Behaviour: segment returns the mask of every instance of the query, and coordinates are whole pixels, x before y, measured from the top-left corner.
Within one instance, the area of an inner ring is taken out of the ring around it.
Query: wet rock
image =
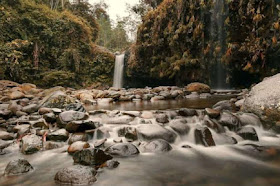
[[[14,139],[14,135],[5,131],[0,131],[0,139],[3,140],[13,140]]]
[[[88,141],[88,135],[84,133],[73,133],[75,134],[71,134],[70,139],[69,137],[68,144],[70,145],[75,142],[78,141],[86,141],[84,142]]]
[[[25,97],[25,94],[19,91],[14,91],[12,92],[8,95],[9,99],[13,100],[20,99]]]
[[[9,176],[23,174],[29,172],[33,170],[33,168],[29,162],[27,160],[23,159],[17,159],[19,160],[14,160],[10,162],[9,163],[6,167],[4,173],[5,176]]]
[[[21,124],[23,125],[18,125],[13,128],[13,131],[16,133],[18,133],[18,135],[21,135],[29,133],[30,131],[31,126],[28,124]]]
[[[245,99],[241,99],[236,102],[235,103],[236,107],[241,108],[242,108],[242,107],[244,103]]]
[[[64,129],[60,129],[54,132],[48,133],[47,135],[47,139],[53,141],[66,141],[69,137],[69,133]]]
[[[44,149],[47,150],[57,149],[62,147],[66,144],[62,142],[60,142],[46,141],[44,144]]]
[[[22,108],[22,111],[30,114],[38,111],[38,107],[39,108],[37,104],[31,104]]]
[[[106,162],[106,167],[109,169],[113,169],[118,167],[120,163],[118,161],[114,160],[110,160]]]
[[[155,96],[151,98],[151,102],[162,101],[160,100],[165,100],[165,97],[161,96]]]
[[[20,149],[23,154],[32,154],[38,151],[42,148],[42,142],[41,138],[33,134],[29,135],[27,135],[22,138],[21,140]]]
[[[133,117],[138,117],[142,114],[138,111],[123,111],[122,113],[123,115],[127,115]]]
[[[181,108],[180,110],[179,108],[178,114],[181,116],[188,117],[197,115],[197,113],[195,109]]]
[[[127,124],[133,120],[134,118],[130,116],[126,115],[117,117],[111,118],[110,117],[107,121],[108,124]]]
[[[145,140],[151,141],[152,140],[159,139],[163,139],[171,143],[173,143],[174,142],[176,138],[176,134],[173,132],[159,125],[155,124],[151,125],[142,125],[137,128],[139,138]]]
[[[66,111],[61,113],[60,112],[58,119],[58,123],[60,127],[65,128],[67,123],[74,121],[83,120],[87,119],[88,117],[88,115],[87,114],[83,112],[71,111]]]
[[[46,122],[51,123],[55,123],[56,121],[56,115],[52,112],[48,113],[47,113],[43,115],[43,119],[44,118]]]
[[[137,147],[130,143],[119,143],[121,144],[116,144],[109,147],[104,151],[110,154],[110,155],[117,156],[125,157],[134,156],[139,154],[139,149],[138,151]]]
[[[16,111],[16,114],[14,114],[18,117],[27,116],[28,114],[24,112],[20,111]]]
[[[52,109],[51,108],[41,107],[38,111],[40,115],[42,115],[47,114],[52,112]]]
[[[219,119],[219,122],[222,126],[226,126],[227,127],[231,130],[237,131],[236,130],[241,127],[241,123],[239,119],[234,115],[228,112],[224,112],[222,113],[221,114],[221,115]]]
[[[190,131],[190,127],[187,125],[187,121],[183,119],[176,119],[171,121],[169,126],[176,132],[181,135],[185,135],[186,134]]]
[[[142,118],[147,119],[153,119],[154,117],[153,113],[149,111],[143,111],[141,115]]]
[[[195,129],[194,133],[195,135],[195,140],[196,144],[198,144],[202,145],[206,147],[214,146],[216,145],[214,141],[210,130],[206,127],[203,128]]]
[[[236,112],[236,107],[234,103],[228,100],[223,100],[225,101],[221,101],[217,103],[213,106],[213,109],[221,111],[225,111],[225,110],[234,112],[235,110]]]
[[[77,163],[82,165],[97,166],[104,164],[107,161],[112,159],[113,157],[109,155],[103,151],[99,149],[93,148],[89,148],[91,149],[84,149],[80,151],[77,151],[73,156],[74,163]]]
[[[136,128],[132,127],[122,127],[124,128],[120,128],[118,131],[118,136],[120,137],[124,137],[128,140],[130,141],[134,141],[138,139],[137,132]]]
[[[171,145],[166,141],[161,139],[157,139],[159,140],[156,140],[146,143],[140,145],[140,149],[143,153],[144,152],[159,153],[171,151],[172,149]]]
[[[98,122],[96,122],[89,120],[82,120],[78,121],[73,121],[69,122],[66,126],[66,130],[71,133],[80,132],[84,132],[84,131],[98,128],[98,127],[102,125]]]
[[[22,110],[22,106],[18,105],[16,101],[13,101],[9,104],[8,109],[9,110],[10,110],[15,116],[17,111],[21,111]]]
[[[210,119],[207,115],[202,122],[202,124],[214,130],[218,133],[224,133],[225,131],[224,127],[221,125],[215,120]]]
[[[98,140],[94,142],[94,146],[95,148],[99,148],[103,146],[104,146],[104,145],[107,140],[108,139],[100,139],[102,140]]]
[[[8,142],[6,141],[0,140],[0,155],[2,151],[2,150],[6,148],[12,144],[12,142]]]
[[[68,105],[76,102],[75,101],[75,100],[61,91],[56,91],[45,97],[40,103],[41,107],[54,108],[58,108],[63,109]]]
[[[72,154],[78,151],[80,151],[84,149],[90,148],[90,144],[87,142],[81,141],[77,141],[73,143],[68,147],[68,150],[67,150],[69,154]]]
[[[250,125],[257,126],[262,126],[262,124],[258,116],[252,113],[238,113],[237,117],[238,117],[241,122],[242,126]]]
[[[255,129],[252,127],[245,127],[241,128],[240,130],[238,130],[237,134],[241,136],[242,138],[246,140],[259,141],[259,139]]]
[[[66,111],[71,111],[69,110],[81,112],[86,112],[86,110],[85,109],[81,103],[70,103],[72,104],[68,104],[65,108]]]
[[[89,130],[85,131],[85,132],[93,137],[93,135],[95,139],[100,139],[109,138],[110,136],[109,131],[112,131],[108,128],[104,127],[99,127],[99,128],[91,130]]]
[[[32,121],[29,122],[33,128],[37,128],[48,129],[49,127],[45,120],[43,119],[38,119],[40,120]]]
[[[193,92],[185,97],[188,99],[198,99],[200,97],[198,93],[197,92]]]
[[[96,175],[96,171],[94,168],[85,166],[77,165],[72,166],[67,168],[64,168],[57,172],[54,179],[57,182],[60,184],[77,185],[89,185],[93,184],[96,180],[95,175]]]
[[[168,123],[169,121],[169,119],[167,115],[165,114],[157,114],[156,117],[156,121],[159,123]]]
[[[193,92],[204,93],[210,93],[210,87],[208,85],[201,83],[192,83],[188,85],[184,88],[189,92]]]
[[[208,114],[210,118],[218,118],[220,115],[220,111],[218,110],[213,109],[209,108],[207,108],[205,109],[207,116]]]
[[[0,117],[6,120],[10,118],[12,116],[12,112],[10,110],[4,109],[5,110],[0,110]]]

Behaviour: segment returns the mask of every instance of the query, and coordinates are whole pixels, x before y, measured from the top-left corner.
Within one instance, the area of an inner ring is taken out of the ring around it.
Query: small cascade
[[[120,54],[122,55],[117,55],[116,58],[115,63],[114,76],[113,83],[113,87],[118,88],[122,88],[123,86],[123,76],[124,64],[124,60],[125,54]]]

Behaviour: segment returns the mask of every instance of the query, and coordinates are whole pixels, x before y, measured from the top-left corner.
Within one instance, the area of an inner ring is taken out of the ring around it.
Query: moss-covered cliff
[[[140,77],[144,79],[154,78],[156,80],[164,79],[171,84],[176,84],[181,85],[193,81],[199,81],[213,84],[216,79],[212,77],[217,74],[217,64],[221,64],[226,70],[223,79],[233,86],[247,86],[251,83],[259,80],[263,77],[280,71],[280,65],[276,64],[279,59],[279,43],[277,38],[279,37],[279,11],[277,8],[277,2],[273,0],[212,0],[208,1],[202,0],[164,0],[157,8],[151,11],[144,17],[143,22],[138,31],[137,42],[131,49],[127,72],[128,76],[135,78]]]
[[[0,3],[0,66],[0,79],[8,79],[19,82],[31,82],[43,87],[59,85],[75,87],[86,86],[96,82],[108,83],[111,84],[114,64],[114,55],[105,49],[98,47],[95,43],[98,33],[98,26],[93,19],[83,18],[68,10],[53,10],[39,1],[29,0],[2,0]]]

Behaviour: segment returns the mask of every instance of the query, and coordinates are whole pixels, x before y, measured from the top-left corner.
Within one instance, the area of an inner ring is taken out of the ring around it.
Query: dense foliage
[[[279,59],[279,50],[280,44],[277,38],[279,38],[279,9],[278,2],[273,0],[212,0],[208,1],[202,0],[164,0],[160,5],[146,14],[143,19],[143,24],[139,27],[136,45],[132,47],[127,72],[129,76],[136,77],[144,76],[144,78],[166,79],[173,84],[185,84],[192,81],[200,81],[213,84],[213,75],[217,75],[217,64],[221,64],[226,69],[226,73],[223,78],[233,86],[248,85],[253,82],[258,81],[263,77],[269,75],[279,72],[280,67],[277,63]]]
[[[114,58],[113,54],[95,44],[98,34],[98,25],[89,11],[87,4],[76,5],[66,4],[69,8],[62,9],[62,8],[54,10],[45,1],[35,0],[2,0],[0,3],[0,60],[1,66],[0,75],[0,79],[8,79],[20,82],[31,82],[41,86],[52,86],[59,85],[76,87],[89,85],[95,82],[111,83],[113,74]]]

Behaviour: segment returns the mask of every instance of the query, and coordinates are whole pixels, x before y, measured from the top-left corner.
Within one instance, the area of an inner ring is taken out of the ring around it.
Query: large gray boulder
[[[26,173],[33,170],[33,168],[27,160],[23,159],[17,159],[19,160],[14,160],[10,162],[9,163],[5,169],[4,174],[4,175],[8,176],[12,175],[16,175]]]
[[[280,120],[280,73],[276,75],[268,78],[266,78],[260,83],[254,86],[249,93],[244,102],[243,108],[246,112],[250,112],[254,113],[260,117],[269,127],[273,126],[276,122]]]
[[[67,168],[64,168],[57,172],[54,179],[57,182],[60,184],[75,185],[89,185],[95,182],[96,181],[95,174],[96,176],[96,171],[94,168],[90,167],[83,166],[79,165],[75,165]]]

